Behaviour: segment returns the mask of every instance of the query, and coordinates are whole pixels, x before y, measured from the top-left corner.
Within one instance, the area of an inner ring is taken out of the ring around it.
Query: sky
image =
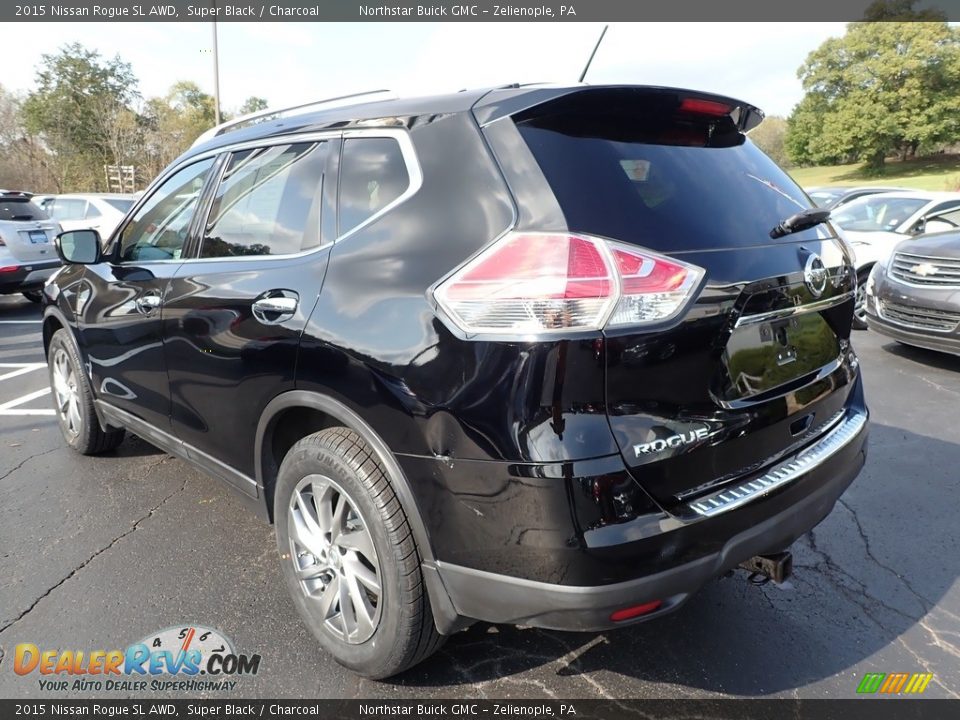
[[[234,111],[251,95],[267,98],[270,107],[282,107],[352,92],[385,88],[408,95],[521,82],[576,82],[603,26],[593,23],[237,23],[218,23],[221,107]],[[587,76],[587,81],[665,85],[717,92],[750,102],[771,115],[788,115],[804,93],[795,73],[808,54],[827,38],[844,34],[843,23],[689,23],[612,23]],[[41,56],[76,41],[109,57],[117,55],[131,64],[144,97],[163,95],[175,81],[191,80],[213,93],[212,23],[0,23],[0,83],[9,90],[30,92]]]

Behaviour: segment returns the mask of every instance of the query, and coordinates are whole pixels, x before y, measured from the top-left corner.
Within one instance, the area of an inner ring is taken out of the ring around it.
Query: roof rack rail
[[[375,95],[392,92],[388,89],[380,89],[367,91],[332,97],[283,108],[274,108],[252,112],[224,122],[204,132],[196,139],[192,145],[194,147],[247,123],[263,118],[274,116],[280,116],[295,111],[320,106],[329,105],[340,101],[353,99],[371,95]]]

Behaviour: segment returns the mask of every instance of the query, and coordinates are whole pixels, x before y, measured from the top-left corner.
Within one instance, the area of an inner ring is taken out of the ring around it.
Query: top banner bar
[[[427,21],[464,22],[545,22],[688,21],[810,21],[905,20],[883,11],[883,0],[727,0],[721,3],[696,0],[469,0],[460,3],[449,0],[295,0],[248,1],[204,0],[135,3],[128,0],[41,0],[37,2],[3,3],[0,7],[0,22],[210,22],[263,22],[310,21],[337,22]],[[914,5],[912,19],[917,19],[917,11],[930,19],[960,21],[960,0],[922,0]]]

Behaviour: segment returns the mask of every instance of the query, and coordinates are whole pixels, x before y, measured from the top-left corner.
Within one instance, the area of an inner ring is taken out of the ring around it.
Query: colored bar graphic
[[[877,693],[890,695],[903,694],[919,694],[924,692],[933,677],[933,673],[867,673],[862,678],[856,690],[857,694],[873,694]]]

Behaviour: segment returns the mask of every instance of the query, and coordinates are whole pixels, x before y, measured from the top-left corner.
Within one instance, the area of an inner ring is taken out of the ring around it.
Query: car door
[[[164,339],[172,403],[172,428],[192,457],[251,496],[255,496],[253,438],[260,415],[271,398],[293,387],[299,337],[319,295],[326,269],[329,246],[335,233],[336,164],[339,151],[338,135],[318,135],[307,139],[238,150],[228,154],[192,256],[174,273],[164,303]]]
[[[169,434],[170,397],[162,341],[163,300],[169,289],[170,280],[182,262],[183,249],[194,229],[195,212],[215,160],[208,157],[176,170],[147,195],[119,233],[106,262],[88,266],[75,298],[79,335],[86,354],[93,385],[99,399]]]

